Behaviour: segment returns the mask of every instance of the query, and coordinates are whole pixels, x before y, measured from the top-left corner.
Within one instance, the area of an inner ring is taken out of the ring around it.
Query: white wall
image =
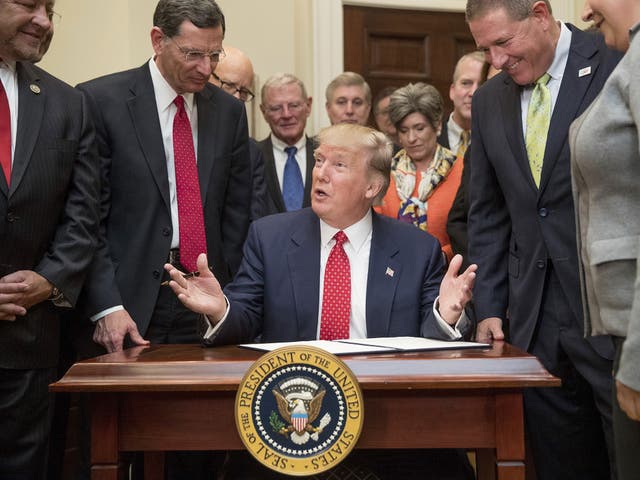
[[[342,4],[434,10],[463,11],[467,0],[218,0],[227,20],[227,32],[225,43],[239,48],[249,55],[253,62],[258,84],[276,72],[292,72],[301,78],[314,98],[313,112],[307,130],[311,135],[327,123],[323,94],[327,82],[342,70]],[[153,13],[157,0],[56,0],[55,10],[63,16],[62,21],[57,27],[51,47],[41,64],[48,71],[71,84],[75,84],[104,74],[139,66],[152,55],[149,36]],[[578,20],[583,4],[583,0],[550,0],[556,17],[582,25]],[[268,133],[268,128],[258,111],[258,97],[249,108],[253,137],[262,140]]]

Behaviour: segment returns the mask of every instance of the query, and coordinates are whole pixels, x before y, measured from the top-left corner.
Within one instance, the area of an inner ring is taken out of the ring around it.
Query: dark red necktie
[[[10,185],[11,171],[11,119],[7,95],[1,81],[0,82],[0,163],[6,179],[7,185]]]
[[[173,141],[179,223],[179,237],[180,263],[191,272],[197,270],[196,264],[197,256],[201,253],[206,253],[206,240],[202,205],[192,133],[189,119],[184,106],[184,100],[182,96],[177,96],[173,103],[178,107],[173,124]]]
[[[320,340],[349,339],[349,326],[351,303],[351,282],[349,261],[342,244],[349,239],[343,231],[338,231],[334,237],[336,241],[329,255],[325,269],[320,334]]]

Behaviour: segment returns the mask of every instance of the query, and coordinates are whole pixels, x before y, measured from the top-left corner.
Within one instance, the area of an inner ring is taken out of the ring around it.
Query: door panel
[[[400,87],[412,82],[425,82],[434,85],[442,94],[445,104],[445,111],[449,112],[452,107],[448,94],[454,67],[458,57],[475,49],[475,44],[466,24],[462,12],[439,12],[350,6],[344,5],[344,70],[361,73],[370,85],[374,98],[378,91],[388,86]]]

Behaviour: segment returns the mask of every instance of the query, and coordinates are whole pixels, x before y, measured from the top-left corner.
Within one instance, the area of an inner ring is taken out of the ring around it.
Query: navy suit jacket
[[[0,277],[19,270],[34,270],[61,290],[68,302],[75,305],[97,243],[99,180],[94,132],[86,103],[79,92],[30,63],[16,62],[19,104],[17,132],[10,186],[8,189],[4,176],[0,173]],[[30,308],[25,316],[13,321],[0,321],[0,368],[26,369],[52,367],[58,364],[60,322],[58,309],[49,301],[44,301]]]
[[[216,333],[205,342],[209,344],[229,344],[249,342],[260,335],[263,342],[311,340],[317,339],[319,304],[320,257],[320,220],[310,208],[262,218],[251,225],[245,247],[242,265],[234,281],[224,289],[230,303],[229,315]],[[437,324],[432,311],[433,303],[438,294],[444,265],[438,240],[412,226],[374,213],[366,301],[367,337],[404,336],[421,336],[448,339]]]
[[[257,144],[262,152],[264,159],[264,175],[267,186],[267,193],[265,214],[270,215],[276,213],[286,212],[286,208],[276,170],[271,136],[269,136]],[[315,163],[313,153],[316,146],[312,138],[306,137],[306,167],[305,184],[302,208],[311,206],[310,196],[312,180],[312,174]]]
[[[474,292],[474,302],[477,318],[499,317],[504,319],[509,311],[511,343],[526,350],[532,339],[542,302],[548,263],[552,265],[575,316],[582,322],[582,311],[579,284],[574,211],[571,189],[568,131],[572,121],[582,113],[598,94],[620,56],[605,47],[602,36],[583,32],[568,24],[572,32],[570,52],[549,128],[539,189],[534,183],[525,147],[521,116],[520,87],[504,72],[489,80],[474,94],[472,116],[470,207],[468,230],[470,262],[479,264]],[[591,340],[599,351],[607,356],[612,352],[609,339]],[[603,340],[601,349],[595,344]]]
[[[123,304],[136,323],[141,334],[145,336],[155,304],[171,244],[172,230],[167,165],[149,66],[147,62],[138,68],[105,76],[79,85],[86,97],[95,118],[97,142],[101,161],[102,193],[101,226],[104,243],[96,255],[85,290],[86,314],[93,315],[117,304]],[[249,156],[247,120],[244,104],[218,88],[209,84],[200,92],[195,94],[198,116],[197,166],[202,200],[209,262],[222,284],[229,282],[240,264],[242,247],[249,223],[252,177]]]

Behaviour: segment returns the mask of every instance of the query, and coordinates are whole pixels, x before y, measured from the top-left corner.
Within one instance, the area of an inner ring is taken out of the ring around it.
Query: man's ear
[[[551,15],[548,8],[546,3],[542,0],[539,0],[533,4],[531,12],[531,16],[532,18],[544,24],[545,30],[547,29]]]
[[[151,29],[150,35],[152,46],[156,55],[162,52],[162,50],[164,47],[164,41],[165,35],[159,27],[155,26]]]
[[[384,183],[382,179],[378,174],[374,176],[373,175],[365,193],[365,197],[369,199],[375,199],[376,197],[381,191]]]

